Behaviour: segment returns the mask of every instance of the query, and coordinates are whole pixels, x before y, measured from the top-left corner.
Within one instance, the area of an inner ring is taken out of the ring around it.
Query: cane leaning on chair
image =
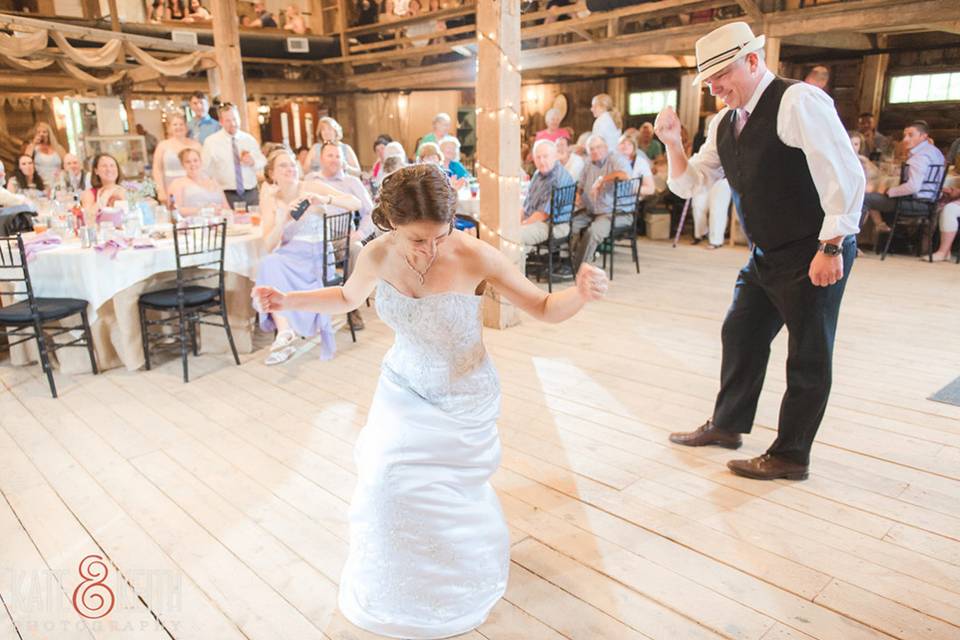
[[[52,396],[56,398],[57,392],[49,356],[62,347],[86,347],[90,358],[92,373],[98,372],[87,314],[88,301],[68,298],[39,298],[34,295],[27,262],[27,252],[21,235],[0,237],[0,281],[13,288],[0,293],[5,298],[11,295],[27,296],[24,300],[0,308],[0,337],[6,338],[10,347],[36,339],[42,369],[46,375]],[[50,324],[76,315],[80,315],[81,325],[67,326]],[[65,343],[58,343],[53,339],[59,336],[82,330],[82,336]]]

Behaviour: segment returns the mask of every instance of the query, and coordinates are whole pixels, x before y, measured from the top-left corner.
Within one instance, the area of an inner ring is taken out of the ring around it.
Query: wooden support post
[[[346,32],[349,25],[348,14],[349,9],[346,0],[338,0],[338,16],[337,25],[339,32],[339,36],[341,56],[349,56],[349,44]],[[352,75],[352,67],[349,62],[345,62],[342,67],[343,70],[346,75]]]
[[[693,73],[680,75],[680,82],[678,100],[678,116],[683,126],[685,126],[691,138],[696,134],[699,128],[699,119],[702,100],[702,85],[691,83],[697,74]]]
[[[212,4],[214,39],[214,43],[219,70],[218,75],[221,101],[236,103],[241,119],[241,128],[249,130],[246,105],[247,99],[240,48],[237,0],[213,0]]]
[[[864,113],[868,112],[874,114],[875,125],[879,119],[882,102],[885,78],[890,58],[890,54],[878,54],[864,57],[861,73],[861,83],[858,101],[858,113]]]
[[[625,118],[628,112],[628,100],[627,77],[616,77],[607,79],[606,93],[612,98],[614,106]]]
[[[480,183],[482,238],[503,252],[522,269],[524,260],[523,251],[519,248],[520,206],[519,182],[520,166],[520,140],[521,80],[519,68],[520,52],[520,0],[501,0],[497,2],[479,2],[477,7],[478,51],[478,69],[476,89],[477,106],[480,110],[477,116],[478,164],[477,172]],[[484,324],[493,328],[505,328],[518,322],[516,310],[494,290],[484,303]]]
[[[110,12],[111,26],[111,30],[117,32],[121,31],[119,19],[119,16],[117,0],[108,0],[108,4]]]
[[[780,59],[781,39],[778,37],[773,37],[767,36],[765,47],[765,61],[769,70],[778,75],[780,74]]]

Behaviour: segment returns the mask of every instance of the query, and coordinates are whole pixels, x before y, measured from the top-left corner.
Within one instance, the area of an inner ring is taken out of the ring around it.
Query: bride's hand
[[[587,263],[583,263],[578,272],[576,279],[576,285],[579,293],[584,302],[589,302],[602,299],[608,288],[608,280],[605,271]]]
[[[269,286],[258,286],[253,288],[251,295],[255,309],[262,313],[274,313],[284,310],[287,295]]]

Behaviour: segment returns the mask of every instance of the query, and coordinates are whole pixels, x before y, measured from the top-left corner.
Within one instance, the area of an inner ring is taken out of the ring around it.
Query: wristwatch
[[[840,246],[834,244],[821,242],[817,250],[827,255],[832,257],[840,255],[842,251]]]

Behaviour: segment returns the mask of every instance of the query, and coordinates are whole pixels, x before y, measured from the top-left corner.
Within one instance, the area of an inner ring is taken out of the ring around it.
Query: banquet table
[[[122,366],[132,371],[144,365],[137,299],[144,292],[175,286],[176,263],[173,239],[154,240],[155,248],[122,249],[112,257],[108,253],[81,247],[79,240],[72,239],[55,248],[38,252],[28,265],[35,296],[40,297],[67,297],[87,300],[92,334],[99,367],[103,370]],[[227,236],[224,261],[226,300],[228,316],[238,351],[251,353],[254,313],[249,297],[262,251],[260,228],[232,227]],[[66,373],[88,372],[90,366],[85,349],[61,349],[56,354],[60,370]],[[201,325],[200,342],[203,353],[224,353],[229,349],[223,328]],[[11,362],[17,366],[37,361],[36,342],[32,341],[11,348]],[[214,276],[201,284],[216,286],[215,271]],[[5,305],[12,302],[7,294],[2,300]],[[69,341],[71,336],[62,336],[63,341]],[[25,242],[33,234],[24,234]],[[65,322],[75,324],[75,317]]]

